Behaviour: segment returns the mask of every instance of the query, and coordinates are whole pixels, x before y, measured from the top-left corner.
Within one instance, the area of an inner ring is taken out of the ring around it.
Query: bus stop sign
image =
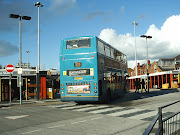
[[[12,64],[8,64],[5,68],[7,72],[9,72],[10,73],[14,71],[14,66]]]

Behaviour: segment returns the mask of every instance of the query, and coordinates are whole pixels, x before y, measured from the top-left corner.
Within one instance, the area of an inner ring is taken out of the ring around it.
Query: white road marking
[[[87,121],[88,120],[82,120],[84,121],[79,121],[71,123],[71,124],[75,124],[80,123]]]
[[[99,110],[97,110],[89,112],[90,113],[95,113],[95,114],[109,111],[121,109],[126,108],[124,107],[116,107],[112,108],[107,108]]]
[[[109,106],[93,106],[95,107],[84,108],[73,110],[76,111],[87,111],[93,109],[98,109],[107,107]]]
[[[154,112],[149,112],[137,115],[129,117],[127,118],[138,119],[144,119],[149,117],[154,116],[157,114],[157,111],[152,111]]]
[[[3,107],[0,109],[9,109],[13,107],[11,107]]]
[[[146,109],[138,109],[134,108],[133,110],[133,108],[128,110],[122,110],[122,111],[118,109],[123,109],[127,107],[119,107],[105,108],[107,107],[111,107],[109,106],[103,106],[87,105],[78,105],[74,104],[70,103],[72,104],[64,104],[56,106],[52,106],[55,107],[63,107],[60,109],[75,109],[72,111],[89,111],[88,113],[96,114],[110,111],[114,111],[119,110],[118,112],[111,112],[108,114],[105,115],[114,116],[121,116],[127,114],[133,113],[145,110]],[[143,119],[154,116],[158,113],[156,111],[152,111],[150,112],[140,114],[142,113],[140,113],[133,116],[128,117],[128,118],[137,119]]]
[[[144,110],[145,109],[135,109],[137,108],[134,109],[126,110],[118,112],[108,114],[106,115],[115,116],[119,116],[127,114],[136,112]]]
[[[9,116],[5,117],[6,119],[13,120],[23,118],[28,116],[30,115],[21,115],[17,116]]]
[[[49,107],[55,108],[68,106],[77,105],[75,104],[62,104],[60,105],[50,105]]]
[[[37,103],[46,103],[43,101],[34,101]]]
[[[48,127],[49,128],[51,129],[61,127],[66,125],[56,125],[58,126]]]
[[[21,133],[24,134],[28,134],[36,132],[41,131],[41,129],[37,130],[34,130],[29,132]]]
[[[66,107],[60,109],[68,109],[66,110],[70,109],[74,109],[82,107],[82,108],[85,107],[89,107],[94,105],[76,105],[78,106]]]
[[[95,120],[103,118],[104,117],[99,117],[95,118],[90,119],[92,120]]]

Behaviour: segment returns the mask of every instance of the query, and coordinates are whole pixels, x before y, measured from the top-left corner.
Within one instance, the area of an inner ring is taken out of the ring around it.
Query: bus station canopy
[[[149,74],[149,76],[157,76],[167,74],[180,74],[180,70],[172,70],[174,71],[170,71],[158,72]],[[144,79],[148,78],[147,77],[146,73],[145,75],[132,76],[127,79],[134,79],[139,78]]]

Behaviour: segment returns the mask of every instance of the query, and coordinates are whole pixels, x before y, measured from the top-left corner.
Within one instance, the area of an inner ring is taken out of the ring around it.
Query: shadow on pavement
[[[113,104],[120,103],[130,101],[142,99],[147,98],[158,96],[159,96],[172,93],[180,92],[179,90],[175,89],[167,89],[165,90],[158,89],[154,90],[150,90],[149,94],[148,92],[147,94],[144,90],[143,93],[135,93],[134,90],[130,91],[130,92],[125,94],[124,97],[122,97],[117,99],[111,100],[113,101],[109,104]]]

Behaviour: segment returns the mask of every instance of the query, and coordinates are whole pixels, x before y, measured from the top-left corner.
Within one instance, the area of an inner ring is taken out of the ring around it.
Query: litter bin
[[[162,85],[162,89],[168,89],[169,87],[169,83],[164,84]]]
[[[172,87],[173,88],[177,88],[178,87],[177,82],[173,82],[171,83]]]
[[[47,97],[51,99],[53,99],[53,89],[51,88],[47,88]]]

